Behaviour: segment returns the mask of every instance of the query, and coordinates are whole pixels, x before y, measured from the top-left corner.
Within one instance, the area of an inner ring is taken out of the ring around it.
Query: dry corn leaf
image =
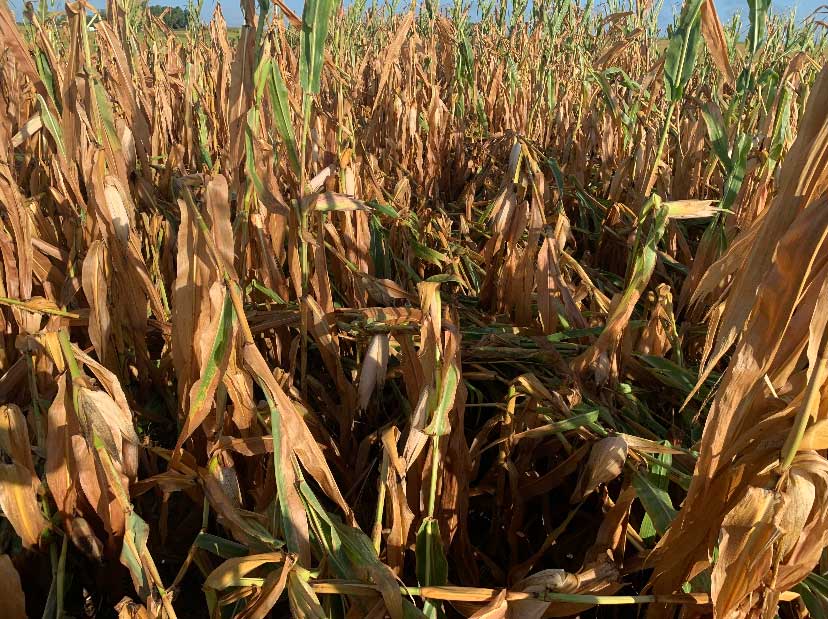
[[[0,507],[26,547],[37,546],[41,534],[49,524],[41,512],[37,494],[40,484],[31,455],[31,450],[26,422],[19,407],[13,404],[0,406],[0,455],[12,460],[10,464],[0,464]]]
[[[383,90],[394,67],[399,57],[402,47],[406,40],[410,29],[414,22],[414,12],[410,11],[404,15],[401,21],[397,26],[396,33],[383,54],[383,67],[377,83],[375,99],[371,109],[372,113],[377,109]]]
[[[20,537],[25,547],[37,546],[42,533],[47,528],[48,523],[42,514],[37,499],[36,491],[33,486],[37,478],[30,470],[21,465],[14,463],[12,464],[0,464],[0,507],[16,532]]]
[[[296,560],[294,556],[288,555],[285,559],[283,564],[277,569],[272,571],[266,576],[261,589],[257,597],[249,602],[244,611],[238,615],[238,619],[263,619],[271,610],[282,594],[286,586],[288,577]]]
[[[0,598],[2,601],[3,615],[9,619],[27,619],[27,615],[25,607],[25,599],[22,588],[21,579],[8,554],[2,554],[0,557]]]
[[[733,86],[735,79],[734,73],[731,66],[727,43],[722,25],[713,0],[704,0],[701,7],[701,30],[714,63],[723,76],[724,83]]]
[[[123,466],[125,459],[125,452],[140,443],[131,419],[107,392],[78,387],[76,391],[79,408],[79,417],[85,425],[84,430],[87,434],[88,439],[91,443],[93,434],[103,442],[109,454],[119,465]]]
[[[372,337],[364,357],[360,374],[358,392],[360,409],[366,409],[373,393],[384,384],[389,357],[389,337],[385,334],[377,334]]]
[[[619,436],[614,436],[602,439],[593,444],[588,460],[570,500],[573,504],[581,501],[600,486],[613,480],[621,474],[627,457],[628,447],[627,442]]]
[[[210,573],[205,580],[205,586],[219,591],[229,587],[240,586],[241,580],[249,573],[263,565],[275,563],[283,563],[287,560],[283,552],[271,552],[260,554],[228,559]]]
[[[799,445],[799,451],[810,450],[819,450],[828,449],[828,419],[820,419],[807,428]]]
[[[502,588],[490,602],[469,616],[469,619],[506,619],[508,610],[508,604],[506,600],[506,590]]]

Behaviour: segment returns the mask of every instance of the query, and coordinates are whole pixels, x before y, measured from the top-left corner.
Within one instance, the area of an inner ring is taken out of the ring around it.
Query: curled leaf
[[[619,436],[603,438],[592,446],[589,458],[570,501],[574,503],[581,501],[601,485],[613,480],[621,474],[627,456],[628,448],[627,442]]]

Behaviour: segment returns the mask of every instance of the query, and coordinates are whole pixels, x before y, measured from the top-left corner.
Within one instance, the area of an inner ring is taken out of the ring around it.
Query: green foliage
[[[179,7],[174,7],[162,5],[153,5],[149,7],[150,11],[153,16],[159,16],[163,15],[162,19],[167,27],[174,30],[182,30],[187,28],[188,22],[188,16],[187,11]]]
[[[320,88],[321,71],[324,60],[324,46],[327,36],[329,23],[334,4],[332,0],[308,0],[304,5],[302,31],[301,29],[300,79],[303,91],[307,93],[318,93]]]
[[[755,54],[767,37],[767,20],[771,2],[768,0],[748,0],[750,26],[747,38],[748,53],[751,55]]]
[[[416,535],[416,575],[421,586],[444,585],[448,578],[448,565],[443,547],[438,522],[432,518],[425,518],[422,523]],[[437,602],[426,601],[423,612],[429,617],[437,617],[442,615],[441,606]]]
[[[671,35],[665,59],[664,75],[665,91],[670,102],[681,100],[684,90],[692,75],[701,38],[700,23],[701,0],[693,0],[684,4],[677,26]]]

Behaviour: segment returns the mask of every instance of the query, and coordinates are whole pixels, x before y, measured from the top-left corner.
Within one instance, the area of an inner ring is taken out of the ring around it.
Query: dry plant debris
[[[187,31],[171,32],[141,1],[109,0],[104,15],[81,0],[52,11],[48,2],[26,3],[24,23],[0,6],[0,615],[6,617],[409,619],[421,618],[538,619],[545,617],[828,617],[828,293],[828,74],[824,14],[798,21],[771,14],[769,0],[748,0],[745,19],[722,24],[712,0],[686,0],[663,42],[655,3],[580,5],[567,0],[480,2],[474,15],[459,1],[441,11],[434,0],[404,6],[307,0],[299,16],[281,2],[242,0],[244,27],[228,29],[219,6],[205,25],[194,2]]]

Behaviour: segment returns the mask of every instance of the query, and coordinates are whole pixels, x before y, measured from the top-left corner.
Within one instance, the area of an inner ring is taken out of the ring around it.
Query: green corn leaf
[[[335,518],[325,510],[308,484],[303,479],[298,486],[300,496],[305,504],[309,519],[309,523],[313,528],[315,534],[324,550],[333,570],[340,578],[353,579],[359,579],[354,566],[344,549],[338,528],[335,523]]]
[[[270,71],[271,61],[267,58],[262,58],[257,65],[254,74],[254,100],[258,108],[261,104],[265,89],[268,85],[268,81],[270,76]]]
[[[449,258],[444,254],[421,243],[412,237],[411,240],[411,245],[415,255],[419,258],[440,267],[449,262]]]
[[[638,471],[634,474],[632,482],[638,496],[656,531],[662,535],[666,532],[677,513],[666,490],[659,487],[650,473]]]
[[[40,112],[43,125],[51,135],[55,142],[61,155],[66,156],[66,154],[61,126],[51,112],[46,102],[41,95],[37,95],[40,106]]]
[[[554,12],[553,18],[549,23],[549,33],[552,38],[556,38],[562,26],[563,21],[570,9],[571,4],[567,2],[558,6]]]
[[[573,339],[579,339],[585,337],[589,337],[598,336],[603,331],[603,327],[589,327],[591,328],[575,329],[564,329],[555,333],[548,335],[546,339],[550,342],[561,342]]]
[[[738,138],[734,146],[731,158],[731,168],[725,183],[720,208],[724,210],[729,210],[733,205],[740,189],[746,173],[747,160],[751,145],[751,139],[749,135],[745,134],[741,134]]]
[[[209,152],[209,137],[207,125],[207,117],[202,107],[198,104],[197,109],[198,130],[199,148],[202,159],[205,165],[211,170],[213,166],[212,159]]]
[[[252,280],[251,284],[253,288],[265,295],[272,300],[277,303],[283,305],[287,304],[287,301],[286,301],[274,291],[266,286],[260,282],[256,280]]]
[[[455,283],[462,284],[462,281],[456,276],[451,274],[445,273],[440,274],[428,277],[425,281],[429,282],[438,283]]]
[[[52,101],[54,101],[58,110],[61,110],[55,95],[53,73],[46,56],[42,51],[38,51],[35,55],[35,59],[38,72],[43,82]]]
[[[800,596],[808,611],[809,615],[815,619],[828,619],[828,600],[815,591],[810,588],[806,582],[802,582],[793,588]]]
[[[232,339],[232,328],[235,317],[235,311],[229,294],[225,294],[224,304],[207,362],[198,381],[194,386],[195,392],[191,394],[189,411],[176,445],[176,450],[180,448],[186,440],[204,420],[222,377],[228,361]]]
[[[227,559],[238,557],[247,556],[250,552],[247,546],[238,543],[219,536],[201,532],[196,538],[194,545],[198,548],[205,550],[217,556]]]
[[[553,173],[553,177],[555,181],[556,186],[561,196],[565,194],[564,174],[557,160],[553,158],[547,160],[548,164]]]
[[[767,36],[767,21],[771,0],[748,0],[750,25],[747,37],[747,47],[749,55],[752,56],[756,53],[765,41]]]
[[[771,145],[768,152],[769,164],[774,167],[782,156],[784,147],[786,141],[790,130],[791,109],[792,89],[786,84],[781,86],[783,89],[779,104],[772,134]]]
[[[362,580],[361,576],[367,572],[373,582],[379,586],[387,609],[393,619],[404,619],[405,614],[400,590],[392,571],[380,561],[370,539],[361,530],[344,524],[339,518],[328,513],[321,505],[310,487],[304,480],[299,483],[299,491],[306,504],[310,519],[319,540],[327,552],[327,557],[339,577],[352,580]]]
[[[287,479],[285,477],[281,460],[283,434],[280,415],[272,396],[265,383],[257,377],[257,381],[265,396],[270,413],[271,423],[271,434],[273,442],[274,464],[274,470],[280,515],[282,524],[283,536],[290,551],[298,553],[300,548],[298,533],[293,526],[289,509],[290,509]]]
[[[396,220],[400,217],[398,212],[392,205],[381,203],[375,200],[368,201],[368,205],[378,213]]]
[[[651,463],[650,470],[651,479],[656,487],[660,490],[667,491],[669,484],[669,473],[672,462],[672,454],[668,453],[657,454],[655,460],[660,464]],[[640,529],[639,534],[645,541],[654,542],[657,532],[651,517],[649,513],[645,513]],[[664,446],[671,447],[669,441],[663,441]]]
[[[298,176],[301,170],[297,145],[291,118],[289,99],[286,85],[280,69],[274,61],[270,66],[270,78],[268,82],[270,91],[275,126],[287,148],[291,166],[294,172]]]
[[[448,566],[443,547],[438,523],[435,519],[427,517],[423,521],[416,535],[416,573],[420,586],[440,586],[447,584],[448,574]],[[443,615],[442,605],[437,602],[426,601],[424,605],[424,614],[430,618],[435,618]]]
[[[94,91],[97,105],[106,138],[113,150],[121,151],[121,143],[116,130],[114,118],[109,100],[102,84],[96,80],[93,80]]]
[[[676,28],[671,35],[665,57],[664,76],[666,94],[670,102],[677,102],[682,98],[685,88],[691,77],[694,67],[701,37],[700,28],[700,13],[703,0],[688,0],[684,5]]]
[[[151,593],[151,584],[144,569],[144,564],[141,555],[147,553],[147,542],[149,534],[149,527],[145,521],[133,511],[129,511],[126,520],[126,529],[124,534],[128,539],[123,545],[119,561],[129,570],[136,591],[142,599],[146,599]]]
[[[812,590],[819,593],[828,600],[828,577],[816,573],[812,573],[807,576],[803,582]]]
[[[644,289],[649,281],[655,267],[657,255],[657,246],[664,233],[669,217],[669,207],[662,204],[659,196],[654,196],[642,209],[640,217],[642,222],[634,243],[633,250],[630,255],[629,278],[621,300],[617,307],[622,308],[627,305],[636,293],[640,294]],[[605,324],[610,325],[616,313],[612,313]],[[646,223],[650,223],[643,235]],[[616,308],[615,312],[622,311]]]
[[[591,74],[598,83],[604,96],[609,112],[614,119],[619,119],[619,111],[614,98],[612,94],[612,90],[605,74],[600,72],[596,72],[592,71]]]
[[[828,579],[816,573],[810,573],[805,580],[792,589],[800,594],[811,616],[815,619],[828,619]]]
[[[448,367],[445,377],[440,386],[440,395],[431,422],[424,431],[427,434],[435,436],[441,436],[448,433],[448,427],[447,420],[449,411],[454,402],[458,380],[458,372],[454,364]]]
[[[305,93],[318,93],[320,88],[322,66],[324,62],[324,47],[328,31],[329,19],[334,6],[333,0],[307,0],[304,5],[300,43],[300,84]]]
[[[254,153],[253,128],[258,124],[258,111],[255,107],[250,109],[247,114],[247,123],[244,129],[245,133],[245,148],[246,158],[245,160],[246,170],[251,180],[257,195],[261,198],[266,195],[266,190],[263,183],[256,170]]]
[[[728,137],[723,117],[719,108],[712,103],[701,109],[708,133],[714,154],[719,158],[727,171],[731,170],[731,161],[729,152]]]
[[[768,68],[758,77],[757,82],[759,101],[762,106],[766,109],[770,109],[776,98],[778,90],[781,81],[779,73],[772,68]]]
[[[528,435],[536,430],[538,435],[571,431],[597,422],[599,418],[599,411],[595,410],[590,412],[573,416],[567,419],[555,422],[524,431]]]
[[[668,359],[656,356],[640,354],[635,356],[647,364],[651,370],[652,375],[665,385],[680,392],[684,398],[694,389],[697,379],[697,375],[693,372],[683,367]],[[709,394],[709,386],[705,383],[695,395],[694,399],[701,401]]]

